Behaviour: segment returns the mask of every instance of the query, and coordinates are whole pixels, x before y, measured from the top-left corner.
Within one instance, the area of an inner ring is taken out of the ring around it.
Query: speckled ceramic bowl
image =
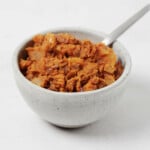
[[[118,41],[114,43],[113,48],[118,56],[122,61],[124,65],[124,71],[120,78],[112,84],[108,86],[101,89],[86,92],[70,93],[66,93],[51,91],[40,87],[27,80],[21,72],[18,65],[18,59],[25,56],[23,49],[24,47],[30,39],[25,41],[18,46],[14,53],[13,58],[13,66],[14,76],[18,87],[24,99],[31,108],[34,111],[42,118],[47,121],[58,126],[72,128],[84,126],[102,118],[108,112],[120,101],[126,87],[126,82],[128,78],[131,68],[131,60],[129,55],[126,49]],[[51,32],[55,33],[60,32],[66,32],[70,33],[74,35],[80,39],[88,39],[94,42],[100,42],[106,35],[100,32],[97,32],[86,29],[72,28],[59,28],[55,29],[52,29],[42,33]]]

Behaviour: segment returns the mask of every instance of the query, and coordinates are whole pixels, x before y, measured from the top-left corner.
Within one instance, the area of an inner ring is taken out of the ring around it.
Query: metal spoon
[[[108,46],[110,45],[121,35],[132,25],[136,22],[150,10],[150,4],[147,5],[136,13],[136,14],[129,18],[129,19],[119,26],[105,38],[102,42],[103,43]]]

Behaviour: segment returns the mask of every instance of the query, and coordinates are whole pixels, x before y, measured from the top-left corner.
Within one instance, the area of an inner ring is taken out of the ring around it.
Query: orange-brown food
[[[26,47],[25,50],[27,53],[27,58],[21,58],[19,61],[20,68],[25,77],[35,84],[48,89],[56,91],[67,92],[73,92],[88,91],[98,89],[106,86],[112,83],[119,78],[123,71],[123,67],[121,61],[117,61],[117,57],[112,48],[108,47],[101,43],[94,44],[90,41],[86,40],[78,40],[73,36],[69,34],[65,33],[61,33],[57,34],[48,33],[44,35],[36,35],[32,40],[32,45]]]

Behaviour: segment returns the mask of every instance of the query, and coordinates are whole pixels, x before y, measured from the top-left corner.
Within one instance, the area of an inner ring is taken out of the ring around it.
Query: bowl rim
[[[105,37],[108,35],[103,32],[97,31],[98,30],[93,30],[88,28],[76,27],[58,27],[56,28],[50,28],[46,30],[44,30],[33,35],[32,35],[24,40],[15,48],[12,59],[12,67],[14,72],[14,76],[17,74],[21,78],[23,82],[25,82],[30,86],[33,88],[37,89],[35,90],[41,90],[39,91],[43,92],[60,95],[85,95],[97,93],[104,93],[116,88],[117,87],[126,80],[129,75],[131,71],[132,61],[131,63],[131,58],[126,48],[117,40],[116,39],[115,44],[117,44],[120,46],[124,53],[125,65],[124,70],[122,74],[116,81],[109,85],[105,87],[98,89],[89,91],[73,92],[62,92],[54,91],[47,89],[44,88],[34,84],[25,77],[20,70],[18,62],[18,56],[20,52],[23,47],[34,35],[42,33],[43,34],[47,33],[48,32],[70,32],[81,32],[98,35],[99,36]]]

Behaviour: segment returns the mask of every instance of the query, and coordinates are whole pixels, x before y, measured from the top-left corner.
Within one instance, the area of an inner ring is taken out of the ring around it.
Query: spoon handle
[[[143,8],[140,10],[126,21],[118,27],[105,38],[102,42],[103,43],[108,46],[111,44],[122,34],[132,25],[137,21],[145,14],[150,10],[150,4],[147,5]]]

